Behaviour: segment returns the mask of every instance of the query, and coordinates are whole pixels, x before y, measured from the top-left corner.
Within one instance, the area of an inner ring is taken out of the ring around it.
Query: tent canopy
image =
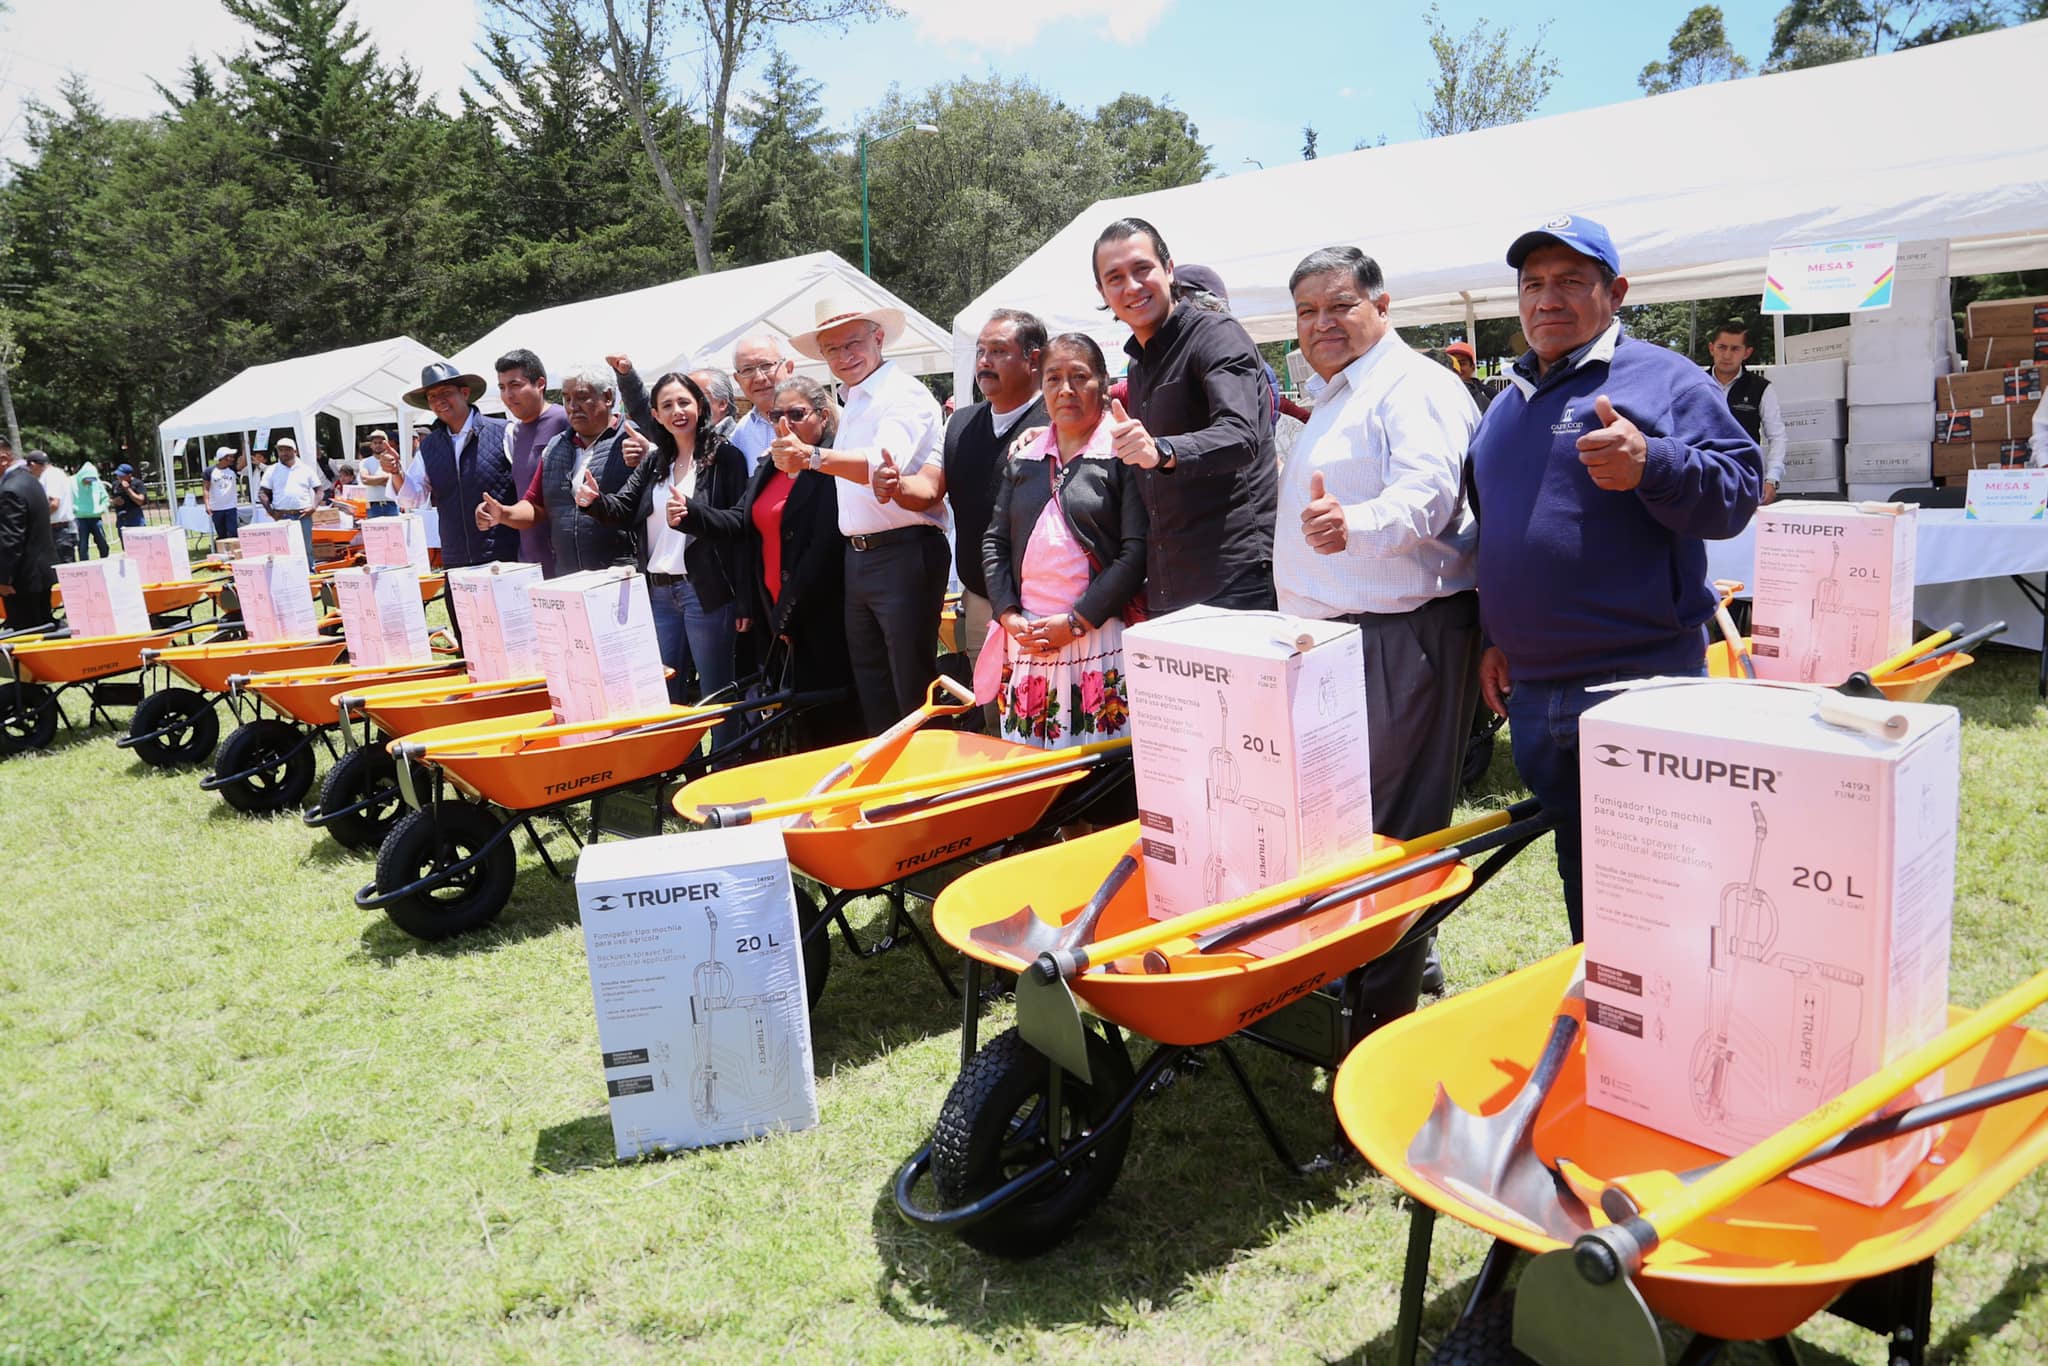
[[[422,368],[440,357],[412,337],[402,336],[357,346],[250,367],[179,411],[159,426],[161,449],[168,469],[180,444],[191,438],[255,431],[259,447],[267,447],[270,430],[292,431],[302,451],[312,454],[316,437],[314,419],[319,412],[334,415],[342,429],[344,459],[354,455],[356,426],[370,422],[402,422],[401,395],[417,385]]]
[[[774,334],[801,369],[822,375],[823,365],[805,362],[787,347],[789,337],[813,328],[815,301],[827,297],[855,299],[865,307],[891,307],[903,311],[908,325],[884,353],[916,374],[946,371],[952,364],[952,343],[944,330],[835,254],[820,252],[761,265],[694,276],[639,290],[515,315],[455,355],[457,366],[489,377],[498,357],[516,348],[528,348],[557,370],[623,353],[630,356],[643,377],[707,365],[730,369],[733,344],[757,331]]]
[[[1288,274],[1314,248],[1355,243],[1383,265],[1400,326],[1458,320],[1515,313],[1514,279],[1502,256],[1516,234],[1570,212],[1605,223],[1620,249],[1631,304],[1760,293],[1770,248],[1866,235],[1949,240],[1953,275],[2014,270],[2048,263],[2048,140],[2041,136],[2035,92],[2048,63],[2048,22],[2037,23],[1847,63],[1703,87],[1446,138],[1381,147],[1095,204],[955,317],[955,382],[968,393],[975,335],[996,306],[1034,311],[1052,331],[1085,330],[1115,356],[1129,332],[1103,312],[1086,266],[1093,239],[1111,220],[1132,215],[1155,223],[1177,260],[1215,268],[1231,293],[1232,311],[1260,342],[1293,337]]]

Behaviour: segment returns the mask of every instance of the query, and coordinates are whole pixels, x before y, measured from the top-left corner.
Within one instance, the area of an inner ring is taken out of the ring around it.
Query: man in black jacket
[[[17,456],[5,438],[0,436],[0,597],[6,601],[6,628],[16,630],[45,625],[51,621],[50,591],[57,581],[48,495],[42,483]]]
[[[1277,487],[1272,408],[1262,359],[1245,329],[1229,316],[1176,299],[1172,259],[1156,228],[1141,219],[1124,218],[1106,227],[1093,248],[1094,275],[1101,297],[1117,318],[1131,328],[1128,403],[1111,406],[1118,458],[1141,469],[1139,485],[1150,519],[1146,600],[1154,614],[1196,604],[1273,609],[1272,554]]]

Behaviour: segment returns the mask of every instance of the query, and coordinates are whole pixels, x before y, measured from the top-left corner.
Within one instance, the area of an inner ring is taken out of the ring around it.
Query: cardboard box
[[[270,521],[243,524],[239,529],[240,555],[246,558],[276,556],[295,558],[304,572],[311,573],[304,535],[294,522]]]
[[[1884,484],[1887,490],[1885,497],[1898,488],[1926,484],[1933,473],[1931,444],[1926,441],[1862,443],[1852,441],[1845,447],[1844,478],[1851,483]]]
[[[312,524],[317,529],[346,530],[355,527],[355,518],[345,509],[338,506],[329,506],[316,509],[311,514]]]
[[[1838,478],[1828,478],[1808,480],[1787,478],[1777,487],[1780,495],[1824,495],[1840,498],[1843,493],[1843,482]]]
[[[2041,366],[2022,366],[2002,369],[1968,371],[1937,378],[1936,399],[1938,407],[1948,409],[1966,409],[2003,403],[2040,400],[2044,393],[2043,375],[2048,369]]]
[[[629,568],[580,572],[532,584],[527,591],[533,610],[537,650],[557,720],[575,722],[653,714],[668,706],[669,698],[645,579]]]
[[[1788,401],[1781,399],[1780,408],[1788,442],[1839,441],[1846,436],[1846,407],[1840,400]]]
[[[1846,702],[1907,719],[1907,733],[1897,743],[1819,720],[1814,694],[1735,681],[1627,691],[1587,712],[1581,722],[1588,1104],[1726,1154],[1742,1151],[1935,1036],[1946,1026],[1961,730],[1953,707]],[[1794,1173],[1794,1180],[1870,1206],[1887,1202],[1932,1148],[1935,1135],[1926,1131]],[[1938,1072],[1895,1102],[1901,1109],[1940,1094]]]
[[[1934,438],[1937,444],[1968,444],[1981,441],[2027,440],[2033,433],[2038,401],[2010,402],[1949,411],[1937,410]]]
[[[1753,578],[1753,659],[1759,678],[1778,681],[1832,684],[1897,652],[1911,642],[1917,521],[1911,505],[1899,513],[1862,511],[1852,503],[1805,502],[1772,504],[1759,510],[1755,523],[1756,549]],[[1856,449],[1849,450],[1853,481]]]
[[[621,1159],[814,1127],[818,1119],[806,993],[794,897],[780,830],[773,824],[591,844],[578,859],[576,882],[616,1156]]]
[[[2017,335],[2001,335],[1970,339],[1967,344],[1966,359],[1971,370],[1989,370],[2019,366],[2031,366],[2048,363],[2048,333]]]
[[[2048,296],[2032,296],[2026,298],[1972,302],[1966,308],[1966,328],[1970,339],[1992,336],[2015,336],[2048,331]]]
[[[151,625],[143,591],[145,573],[140,559],[124,554],[116,557],[55,565],[67,624],[77,638],[148,633]]]
[[[1937,373],[1926,361],[1883,364],[1863,364],[1852,361],[1847,370],[1847,392],[1850,406],[1895,406],[1907,404],[1933,404]]]
[[[1794,483],[1808,484],[1816,482],[1839,484],[1844,475],[1843,443],[1836,441],[1788,442],[1785,448],[1784,465],[1784,481],[1780,486],[1780,491],[1808,491],[1791,488]]]
[[[1954,368],[1953,358],[1955,345],[1952,328],[1946,319],[1896,319],[1853,331],[1849,360],[1852,365],[1917,365],[1931,373],[1945,373]]]
[[[1821,400],[1843,400],[1846,396],[1846,361],[1838,359],[1763,367],[1762,373],[1778,396],[1781,407],[1790,402],[1811,402]]]
[[[1935,406],[1931,400],[1925,402],[1852,405],[1848,408],[1847,438],[1851,446],[1887,443],[1911,443],[1930,444],[1935,425]]]
[[[1847,326],[1787,335],[1780,353],[1780,360],[1787,365],[1833,360],[1846,361],[1849,355],[1850,330]]]
[[[247,638],[257,644],[288,640],[310,640],[316,637],[319,625],[305,561],[288,556],[244,554],[233,563],[231,571]]]
[[[1950,274],[1948,239],[1924,239],[1899,242],[1894,269],[1895,281],[1901,282],[1939,279],[1945,292]]]
[[[1948,477],[1964,475],[1974,469],[2027,467],[2031,461],[2030,442],[2010,441],[1939,445],[1934,448],[1932,467],[1935,477]]]
[[[1124,648],[1130,696],[1134,762],[1150,914],[1161,919],[1214,904],[1321,867],[1370,846],[1372,834],[1370,765],[1361,636],[1350,624],[1299,619],[1283,614],[1193,607],[1127,629]],[[1247,944],[1247,952],[1266,956],[1283,951],[1356,914],[1353,906]]]
[[[495,562],[448,570],[448,601],[462,630],[462,661],[472,683],[498,683],[510,678],[534,678],[540,676],[540,648],[533,635],[533,604],[526,591],[543,578],[540,565]]]
[[[192,575],[186,531],[180,526],[130,527],[122,529],[121,542],[124,553],[139,562],[143,584],[166,583],[190,579]]]
[[[1975,521],[1998,522],[2039,522],[2048,516],[2048,469],[1985,469],[1970,471],[1966,477],[1966,518]]]
[[[350,664],[364,666],[401,666],[433,662],[417,573],[408,565],[386,565],[336,570],[331,580],[342,617]]]
[[[395,516],[366,519],[361,523],[365,560],[368,565],[409,565],[418,575],[431,572],[424,518],[412,512]]]
[[[1895,267],[1890,307],[1850,314],[1851,331],[1872,325],[1939,319],[1945,326],[1952,327],[1952,312],[1950,282],[1944,271],[1940,276],[1915,274],[1909,275]]]

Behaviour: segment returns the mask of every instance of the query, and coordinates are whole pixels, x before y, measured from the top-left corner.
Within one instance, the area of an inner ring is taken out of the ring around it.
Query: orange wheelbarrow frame
[[[1824,1308],[1893,1338],[1891,1360],[1918,1362],[1926,1351],[1934,1258],[1943,1247],[2048,1157],[2048,1096],[2033,1096],[1954,1121],[1891,1202],[1871,1209],[1781,1177],[1706,1220],[1691,1242],[1683,1232],[1652,1252],[1635,1284],[1655,1313],[1700,1335],[1729,1340],[1780,1340]],[[1562,1244],[1442,1189],[1410,1168],[1406,1153],[1441,1084],[1466,1109],[1485,1114],[1508,1103],[1540,1053],[1582,953],[1576,947],[1395,1023],[1353,1052],[1332,1086],[1338,1115],[1361,1154],[1416,1200],[1393,1360],[1410,1362],[1419,1336],[1433,1220],[1444,1213],[1495,1238],[1466,1312],[1474,1315],[1501,1290],[1518,1252],[1546,1252]],[[1721,1160],[1723,1156],[1585,1105],[1583,1029],[1535,1124],[1532,1143],[1547,1162],[1562,1154],[1600,1178],[1653,1168],[1682,1171]],[[1950,1065],[1944,1072],[1945,1095],[2048,1063],[2048,1035],[2012,1026]]]
[[[141,686],[116,684],[115,679],[143,671],[150,651],[201,627],[186,625],[137,633],[92,637],[23,633],[0,638],[0,676],[7,679],[5,700],[0,702],[0,754],[44,749],[54,738],[57,727],[73,725],[59,703],[66,693],[81,690],[88,696],[88,727],[96,722],[120,729],[107,707],[142,700]],[[133,698],[115,690],[134,687]]]

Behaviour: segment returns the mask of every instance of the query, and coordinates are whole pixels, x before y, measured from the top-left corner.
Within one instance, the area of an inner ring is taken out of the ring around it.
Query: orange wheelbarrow
[[[94,637],[72,636],[55,627],[0,634],[0,675],[9,681],[0,684],[0,756],[44,749],[53,741],[59,726],[73,724],[60,705],[64,693],[83,691],[88,703],[87,725],[98,723],[119,728],[107,707],[139,703],[143,692],[137,681],[116,681],[143,670],[146,655],[154,648],[167,646],[180,635],[206,628],[188,625],[141,633]]]
[[[980,965],[1019,972],[1017,1026],[976,1048],[974,1010],[964,1013],[960,1075],[942,1106],[932,1140],[900,1168],[894,1188],[898,1210],[913,1225],[951,1231],[981,1250],[1008,1257],[1033,1256],[1058,1242],[1109,1194],[1128,1148],[1134,1107],[1173,1070],[1208,1048],[1221,1057],[1270,1147],[1290,1171],[1312,1170],[1294,1158],[1229,1045],[1237,1034],[1319,1067],[1334,1068],[1367,1032],[1412,1010],[1419,996],[1425,937],[1525,846],[1551,827],[1535,802],[1525,803],[1400,846],[1381,837],[1373,853],[1165,923],[1149,918],[1138,822],[979,868],[950,886],[935,905],[935,928],[969,960],[971,986]],[[1288,927],[1305,932],[1292,947],[1262,955],[1252,950],[1262,938]],[[1403,969],[1368,989],[1367,968],[1384,957]],[[1127,1036],[1148,1036],[1156,1047],[1138,1064]],[[938,1202],[923,1201],[918,1187],[928,1175]],[[1124,945],[1154,945],[1128,957]],[[1490,854],[1475,870],[1464,861]]]
[[[815,1006],[830,971],[830,928],[836,926],[848,951],[862,959],[915,943],[949,992],[959,991],[910,911],[911,898],[931,899],[910,884],[970,859],[982,860],[1030,847],[1075,820],[1129,779],[1128,743],[1111,742],[1060,752],[958,731],[916,730],[861,762],[877,740],[855,742],[764,760],[695,779],[674,796],[676,813],[698,823],[723,826],[782,805],[816,807],[782,832],[791,867],[826,890],[823,899],[802,884],[796,890],[808,999]],[[878,894],[890,897],[892,915],[886,931],[871,944],[861,944],[845,914],[854,899]],[[858,769],[855,786],[831,788],[829,802],[808,796],[841,767]],[[931,714],[955,714],[965,707],[930,703],[922,710]]]
[[[340,724],[338,695],[378,684],[460,677],[460,659],[412,664],[362,666],[334,664],[233,674],[228,681],[229,696],[254,698],[256,714],[222,740],[213,771],[199,783],[203,791],[218,791],[231,807],[249,814],[271,814],[302,803],[315,782],[316,744],[338,758],[333,738]]]
[[[1787,1335],[1822,1309],[1890,1338],[1887,1361],[1916,1366],[1927,1358],[1935,1255],[2048,1156],[2047,1035],[2009,1026],[1946,1066],[1943,1098],[1886,1122],[1911,1128],[1944,1123],[1933,1151],[1888,1204],[1869,1208],[1780,1177],[1658,1245],[1633,1281],[1648,1309],[1697,1335],[1683,1360],[1705,1362],[1728,1340],[1764,1341],[1777,1361],[1795,1360]],[[1511,1104],[1555,1038],[1570,1039],[1550,1089],[1534,1113],[1528,1143],[1546,1164],[1563,1155],[1596,1178],[1657,1169],[1679,1172],[1725,1161],[1723,1156],[1585,1105],[1583,1038],[1553,1032],[1553,1016],[1583,1020],[1583,1002],[1559,1006],[1578,971],[1581,951],[1576,947],[1398,1022],[1363,1043],[1346,1062],[1333,1087],[1338,1116],[1360,1153],[1415,1200],[1392,1360],[1408,1366],[1418,1347],[1435,1217],[1444,1213],[1495,1238],[1457,1324],[1437,1349],[1437,1361],[1527,1361],[1507,1346],[1515,1299],[1504,1287],[1519,1253],[1548,1252],[1568,1245],[1503,1212],[1493,1201],[1449,1189],[1419,1171],[1410,1147],[1430,1116],[1440,1087],[1467,1113],[1493,1113]]]
[[[238,723],[245,719],[243,699],[229,690],[232,676],[269,669],[291,669],[332,665],[341,657],[346,644],[339,633],[310,639],[257,643],[241,637],[238,621],[224,617],[217,635],[206,641],[187,644],[165,644],[143,650],[143,693],[126,732],[115,742],[151,766],[160,768],[200,764],[211,758],[220,735],[219,706],[225,701]]]
[[[606,833],[660,834],[660,790],[676,772],[698,772],[738,752],[809,707],[840,700],[843,693],[786,693],[664,710],[646,716],[559,725],[547,708],[420,731],[388,745],[407,812],[391,827],[379,846],[375,880],[354,893],[357,907],[382,910],[400,929],[417,938],[436,941],[479,928],[498,916],[509,899],[517,870],[510,836],[522,829],[552,876],[565,879],[534,823],[550,817],[577,847]],[[733,716],[745,723],[729,741],[706,750],[701,743],[717,724]],[[607,802],[649,824],[643,829],[608,824]],[[584,802],[591,805],[587,832],[580,832],[567,813]]]
[[[384,742],[441,727],[532,712],[548,706],[545,680],[537,677],[479,683],[463,676],[386,682],[347,691],[335,697],[344,749],[322,780],[318,800],[302,814],[306,826],[325,830],[346,849],[376,849],[405,810],[395,762]]]

